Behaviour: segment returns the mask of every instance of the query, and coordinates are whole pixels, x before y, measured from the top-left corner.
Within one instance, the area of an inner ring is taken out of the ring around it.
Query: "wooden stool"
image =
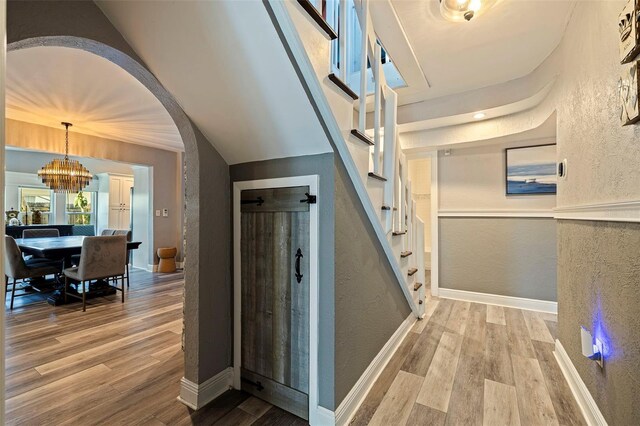
[[[175,258],[177,254],[177,250],[174,246],[170,248],[157,248],[157,254],[159,258],[158,272],[165,273],[171,273],[176,271],[176,265]]]

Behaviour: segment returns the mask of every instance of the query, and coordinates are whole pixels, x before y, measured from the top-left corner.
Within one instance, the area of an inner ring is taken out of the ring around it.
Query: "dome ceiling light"
[[[498,0],[440,0],[440,11],[443,17],[449,21],[454,22],[459,22],[470,21],[474,18],[479,16],[484,13],[495,4]]]

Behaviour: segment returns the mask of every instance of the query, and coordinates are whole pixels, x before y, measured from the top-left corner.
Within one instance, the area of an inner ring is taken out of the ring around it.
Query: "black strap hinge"
[[[308,194],[310,193],[305,193],[305,194],[307,198],[299,201],[301,202],[299,203],[316,204],[317,202],[317,196],[313,195]]]

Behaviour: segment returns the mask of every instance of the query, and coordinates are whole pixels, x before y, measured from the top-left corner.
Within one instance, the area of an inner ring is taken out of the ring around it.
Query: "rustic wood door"
[[[299,187],[246,190],[241,192],[241,337],[242,389],[303,418],[308,419],[309,365],[309,254],[310,221],[309,204],[300,200],[306,200],[309,187]]]

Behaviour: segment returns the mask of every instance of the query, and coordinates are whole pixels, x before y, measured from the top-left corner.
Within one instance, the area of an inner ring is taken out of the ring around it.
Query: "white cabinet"
[[[99,174],[98,211],[98,231],[101,232],[104,228],[117,229],[129,229],[131,224],[131,203],[132,189],[134,186],[134,180],[132,176],[127,176],[104,174]]]

